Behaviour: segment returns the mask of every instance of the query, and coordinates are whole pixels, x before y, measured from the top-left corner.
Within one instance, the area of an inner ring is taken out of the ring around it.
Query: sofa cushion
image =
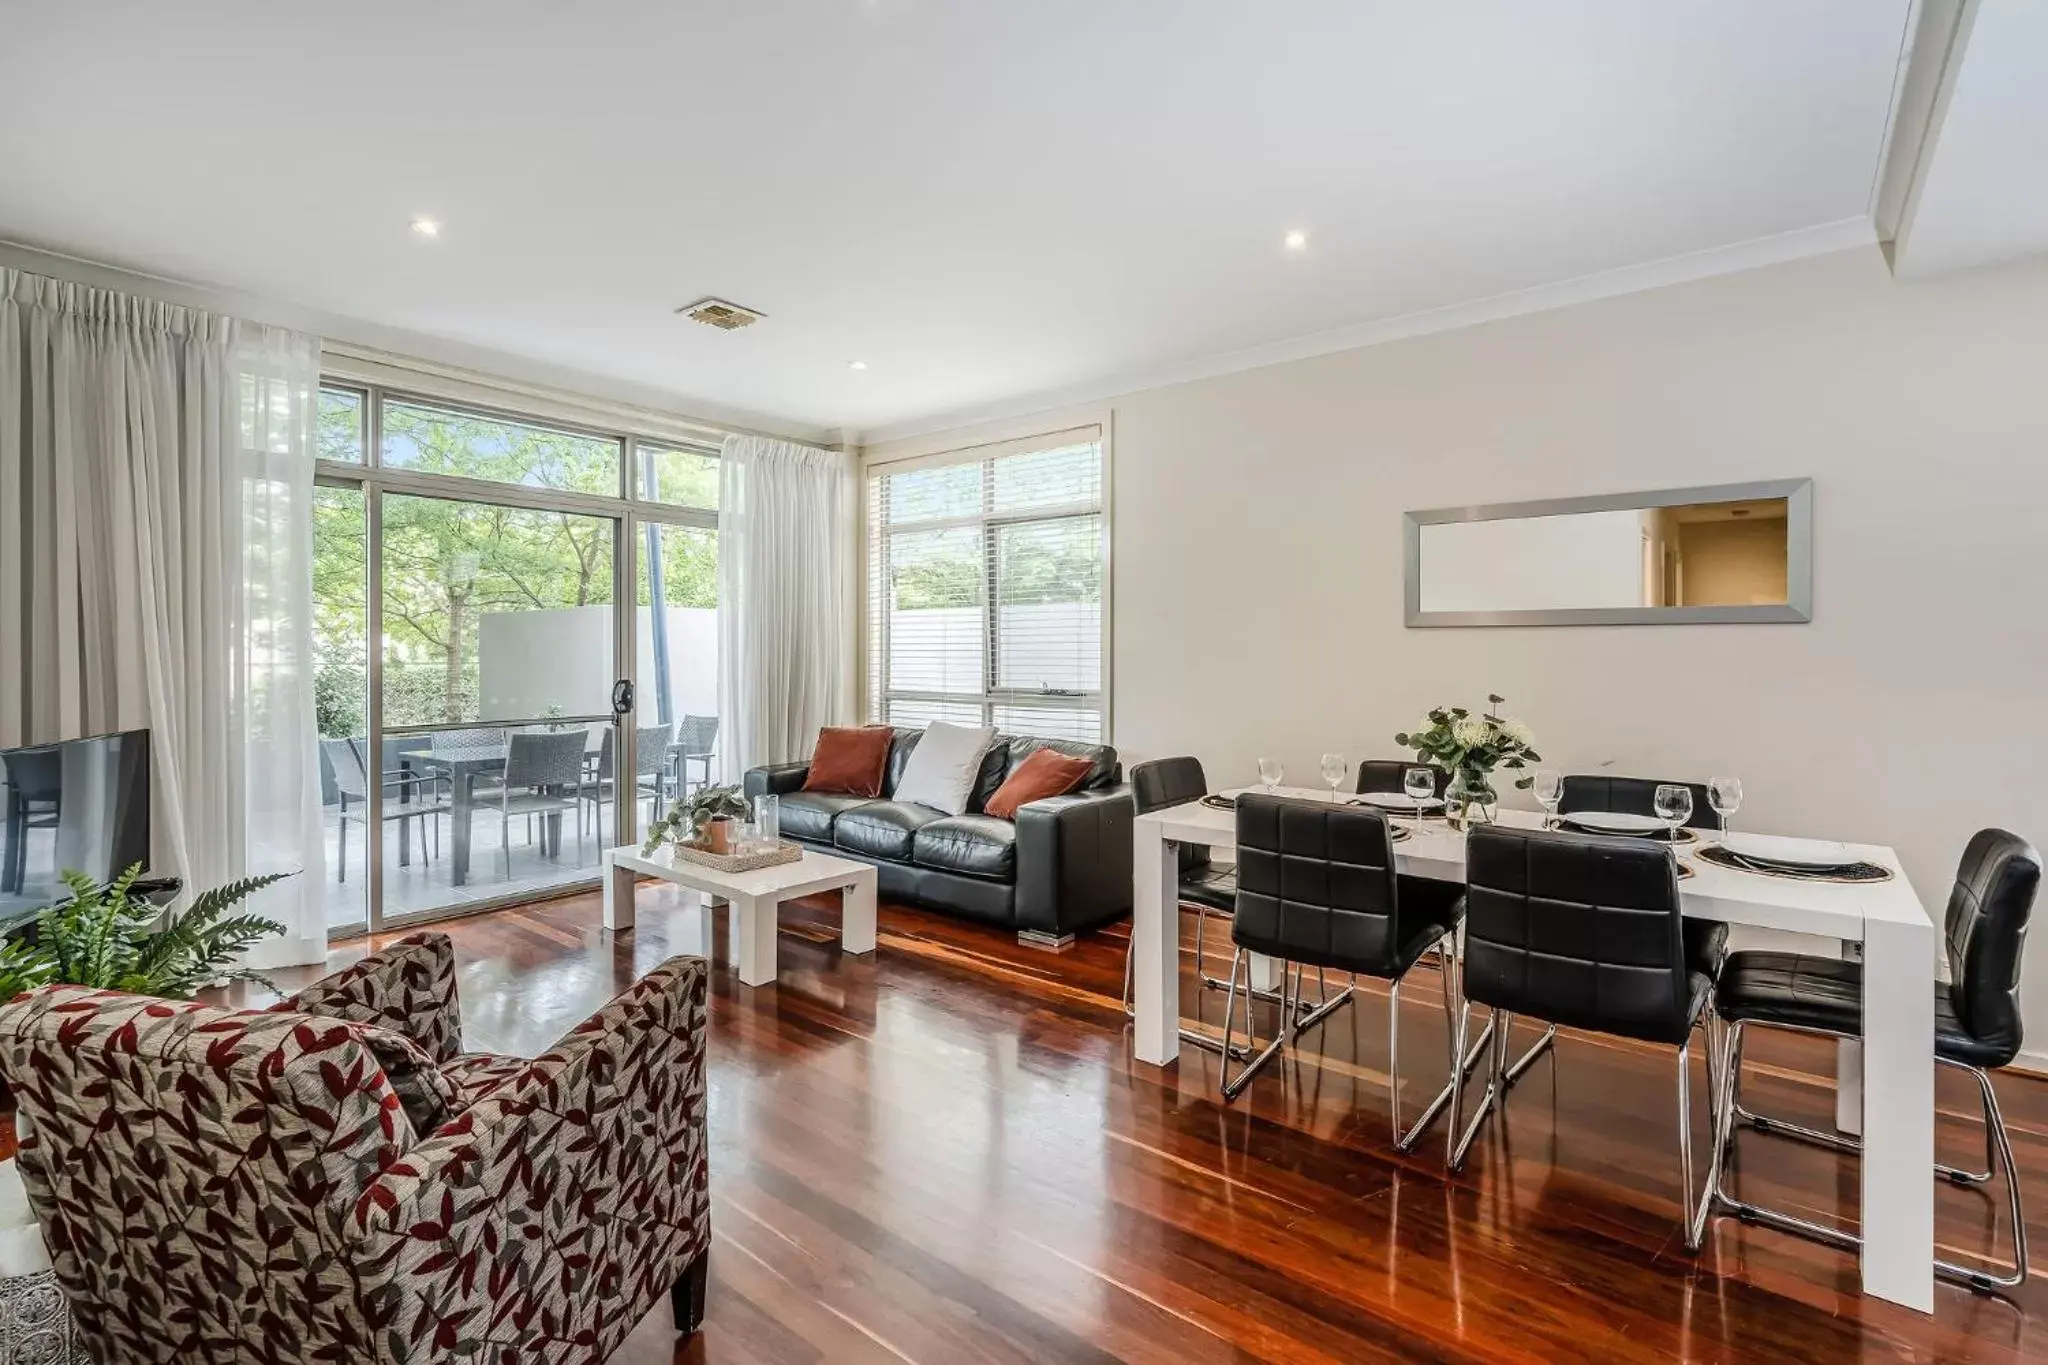
[[[867,804],[867,798],[798,791],[779,796],[779,828],[782,836],[826,844],[832,843],[834,822],[845,811]]]
[[[1013,822],[988,815],[959,815],[936,820],[917,830],[914,841],[913,860],[920,866],[1000,881],[1014,881],[1016,866],[1015,850],[1016,828]]]
[[[902,776],[890,794],[892,800],[932,807],[947,815],[965,814],[984,756],[995,740],[995,729],[935,721],[928,726],[909,759]]]
[[[928,807],[888,801],[870,801],[841,814],[833,824],[833,842],[841,849],[871,857],[907,862],[912,860],[915,834],[922,827],[946,818],[942,813]]]
[[[985,809],[986,803],[1000,787],[1007,776],[1011,762],[1011,747],[1015,737],[998,733],[982,760],[967,806],[968,813],[982,813]]]
[[[1032,753],[1040,749],[1049,749],[1064,756],[1088,758],[1091,765],[1087,774],[1072,790],[1089,791],[1113,785],[1119,774],[1118,754],[1114,747],[1083,742],[1024,736],[1011,740],[1009,763],[1005,776],[1014,771]]]
[[[820,731],[804,786],[804,791],[872,798],[882,794],[884,773],[894,733],[886,726],[861,727],[826,727]]]
[[[1067,756],[1050,749],[1041,748],[1034,751],[1015,767],[1003,784],[987,803],[986,814],[1000,819],[1014,820],[1019,807],[1027,803],[1065,794],[1079,785],[1089,774],[1092,765],[1088,758]]]
[[[382,1069],[417,1137],[427,1137],[464,1107],[457,1088],[441,1071],[438,1063],[414,1041],[398,1031],[368,1024],[348,1023]]]

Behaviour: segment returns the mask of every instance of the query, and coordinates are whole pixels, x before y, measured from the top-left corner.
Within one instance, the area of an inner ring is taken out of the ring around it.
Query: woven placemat
[[[1235,798],[1221,794],[1209,794],[1200,798],[1200,804],[1209,808],[1228,811],[1235,809],[1236,802]]]
[[[1698,850],[1695,855],[1700,860],[1731,869],[1759,875],[1814,882],[1851,884],[1878,883],[1891,880],[1894,875],[1891,870],[1869,862],[1859,862],[1821,871],[1806,872],[1756,863],[1719,845],[1711,845]]]
[[[718,854],[681,841],[672,845],[676,857],[681,860],[728,872],[744,872],[797,862],[803,858],[803,849],[794,843],[782,842],[775,848],[755,853],[735,854]]]

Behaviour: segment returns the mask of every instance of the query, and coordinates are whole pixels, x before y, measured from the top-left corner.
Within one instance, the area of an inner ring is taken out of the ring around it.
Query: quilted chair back
[[[101,1365],[378,1359],[389,1325],[366,1319],[345,1226],[356,1197],[415,1142],[398,1098],[355,1024],[296,1014],[245,1012],[54,985],[0,1006],[0,1067],[28,1121],[20,1171],[92,1359]]]

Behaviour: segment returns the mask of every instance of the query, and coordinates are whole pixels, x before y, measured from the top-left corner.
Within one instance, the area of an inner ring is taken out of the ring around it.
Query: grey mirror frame
[[[1415,511],[1404,513],[1405,625],[1412,628],[1607,625],[1660,625],[1810,622],[1812,614],[1812,478],[1799,478]],[[1776,499],[1787,500],[1787,603],[1750,605],[1429,612],[1421,610],[1421,529],[1423,525],[1663,507],[1712,502]]]

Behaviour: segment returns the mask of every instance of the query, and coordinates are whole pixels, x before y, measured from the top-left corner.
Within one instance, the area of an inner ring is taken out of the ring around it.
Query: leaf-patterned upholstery
[[[452,951],[443,935],[416,935],[286,1002],[300,1010],[240,1011],[63,986],[43,987],[0,1008],[0,1064],[28,1121],[20,1169],[87,1347],[98,1365],[320,1362],[603,1362],[672,1285],[701,1284],[709,1233],[705,1133],[706,971],[699,958],[665,962],[532,1062],[459,1053]],[[417,1131],[378,1057],[395,1046],[422,1065],[448,1064],[433,1087],[454,1113],[434,1131]],[[312,1014],[332,1004],[345,1018]]]

